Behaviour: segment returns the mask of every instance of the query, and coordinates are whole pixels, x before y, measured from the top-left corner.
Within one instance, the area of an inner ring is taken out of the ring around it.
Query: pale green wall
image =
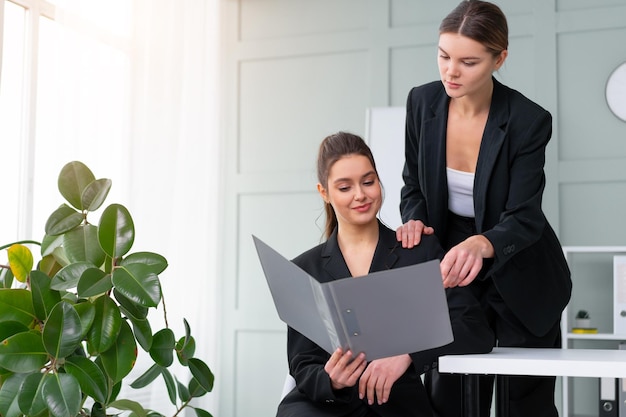
[[[459,3],[454,0],[223,0],[223,127],[228,169],[225,182],[225,226],[223,267],[221,357],[217,390],[220,400],[220,416],[273,416],[286,370],[284,325],[277,317],[250,239],[252,232],[290,258],[320,241],[321,203],[315,192],[314,160],[318,144],[324,136],[338,130],[349,130],[364,136],[366,108],[384,106],[403,106],[410,87],[436,78],[437,28],[442,17]],[[548,182],[544,200],[545,209],[565,245],[626,245],[626,222],[620,217],[626,204],[626,124],[611,115],[604,99],[604,85],[611,71],[626,58],[626,0],[497,0],[510,21],[510,56],[497,77],[547,108],[554,116],[554,136],[548,150],[546,167]]]

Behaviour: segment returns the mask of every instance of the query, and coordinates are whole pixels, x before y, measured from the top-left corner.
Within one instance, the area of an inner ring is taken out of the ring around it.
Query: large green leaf
[[[187,337],[180,338],[176,345],[176,351],[178,359],[180,364],[184,366],[188,366],[188,360],[194,356],[196,347],[195,340],[192,335]]]
[[[147,307],[156,307],[160,301],[161,297],[161,288],[158,276],[148,270],[149,268],[141,264],[131,264],[131,265],[116,268],[113,272],[112,279],[113,284],[117,290],[127,298],[140,305]]]
[[[131,400],[125,399],[120,399],[122,400],[117,400],[109,404],[110,407],[115,408],[119,410],[127,410],[132,412],[138,417],[147,417],[147,411],[137,402]]]
[[[162,368],[158,364],[153,364],[149,369],[136,379],[130,385],[132,388],[137,389],[143,388],[152,383],[157,377],[161,375]]]
[[[90,302],[80,302],[82,303],[75,304],[74,307],[78,314],[81,321],[82,332],[81,339],[85,338],[86,335],[90,329],[94,321],[96,313],[96,309],[94,305]]]
[[[169,367],[173,362],[173,357],[175,345],[175,337],[172,330],[168,328],[164,328],[154,334],[152,344],[149,353],[153,360],[159,365],[165,367]]]
[[[137,346],[131,329],[129,325],[126,321],[122,321],[119,334],[113,346],[107,350],[101,353],[100,357],[106,373],[114,382],[119,382],[131,371],[135,363],[137,356]]]
[[[0,291],[0,322],[9,321],[17,321],[29,327],[36,317],[35,314],[32,299],[31,292],[25,289],[8,289],[2,288]]]
[[[19,409],[18,396],[22,382],[26,378],[26,374],[15,374],[10,376],[4,381],[0,387],[0,415],[3,417],[17,417],[23,414]]]
[[[105,404],[107,399],[107,383],[106,378],[100,367],[99,367],[88,358],[80,356],[72,356],[67,358],[64,367],[66,372],[76,378],[80,385],[82,390],[96,401]]]
[[[64,265],[59,262],[56,256],[50,254],[43,257],[39,263],[37,269],[49,277],[53,277]]]
[[[176,382],[174,378],[167,368],[162,368],[161,371],[168,393],[170,400],[173,405],[176,405],[177,395]]]
[[[10,268],[0,268],[0,288],[12,288],[13,283],[14,279],[14,276]]]
[[[45,228],[46,234],[50,236],[58,236],[77,227],[84,219],[84,215],[80,212],[79,212],[65,204],[63,204],[53,212],[46,221]]]
[[[55,373],[46,377],[43,388],[43,394],[50,412],[53,417],[73,417],[77,415],[80,409],[82,399],[80,386],[76,378],[70,374],[60,373]]]
[[[66,357],[75,351],[81,342],[82,330],[82,326],[80,318],[73,306],[66,302],[60,302],[52,310],[49,317],[44,326],[42,334],[42,338],[45,349],[51,356],[57,359]]]
[[[22,323],[15,321],[3,321],[0,327],[0,342],[9,337],[14,335],[18,333],[27,332],[29,329]]]
[[[213,417],[212,414],[205,410],[197,407],[192,407],[194,410],[196,414],[196,417]]]
[[[179,396],[183,402],[187,402],[192,398],[187,387],[181,382],[177,380],[176,380]]]
[[[128,210],[124,206],[117,204],[112,204],[103,211],[98,228],[98,238],[101,246],[107,255],[114,259],[123,257],[131,248],[135,237],[135,232],[132,218]]]
[[[114,288],[113,293],[114,297],[118,302],[120,306],[124,308],[125,313],[127,316],[131,316],[137,319],[144,319],[148,316],[149,308],[141,305],[131,300]]]
[[[31,272],[31,276],[30,278],[33,303],[34,310],[37,317],[41,322],[45,321],[53,307],[61,300],[61,296],[58,291],[50,289],[51,279],[47,275],[40,271],[35,270]]]
[[[32,253],[26,246],[19,244],[12,244],[7,250],[9,265],[13,274],[18,281],[25,282],[34,264]]]
[[[107,350],[113,346],[119,334],[122,321],[121,313],[116,303],[109,296],[101,296],[94,302],[95,308],[95,316],[93,324],[87,336],[91,351],[90,353],[95,354],[103,352]]]
[[[195,398],[200,397],[206,394],[207,390],[203,388],[195,378],[192,378],[189,383],[188,392],[189,390],[190,396]]]
[[[51,255],[54,251],[56,249],[61,247],[63,243],[63,235],[50,235],[46,234],[43,239],[41,243],[41,255],[44,256]]]
[[[120,305],[121,312],[122,311],[130,321],[132,325],[135,338],[140,345],[145,351],[149,351],[152,345],[153,340],[153,336],[151,327],[149,321],[146,319],[138,319],[128,314],[128,312]]]
[[[111,276],[100,269],[96,268],[91,268],[84,271],[77,286],[77,292],[80,297],[87,298],[103,294],[108,291],[113,287]]]
[[[89,168],[81,162],[77,161],[72,161],[64,166],[61,171],[58,178],[58,188],[62,196],[75,208],[82,211],[84,208],[82,202],[82,195],[86,187],[95,180],[95,177]]]
[[[209,392],[211,392],[213,388],[214,380],[214,376],[212,372],[206,364],[201,360],[197,358],[190,358],[188,362],[189,364],[189,368],[194,378],[195,378],[202,388]]]
[[[19,407],[23,414],[27,416],[35,416],[43,412],[47,407],[46,403],[43,397],[44,374],[38,372],[27,375],[20,387],[20,390],[17,397]]]
[[[71,263],[63,268],[52,278],[51,287],[53,289],[61,291],[65,291],[76,287],[84,271],[90,268],[95,268],[94,264],[87,262],[74,262],[76,263]]]
[[[124,266],[132,264],[141,264],[146,265],[149,269],[149,271],[157,275],[158,275],[166,269],[168,265],[167,260],[162,256],[158,254],[150,252],[138,252],[129,255],[122,260],[121,265]]]
[[[88,262],[96,266],[102,265],[105,259],[105,255],[98,241],[98,230],[96,226],[89,224],[81,225],[70,231],[64,235],[64,246],[66,255],[71,262]]]
[[[39,332],[32,331],[15,334],[4,340],[0,345],[0,367],[4,368],[10,371],[24,373],[33,372],[41,369],[48,361],[48,356],[44,348]]]
[[[111,179],[98,179],[87,185],[82,194],[82,205],[85,211],[95,211],[102,205],[110,190],[112,183]]]

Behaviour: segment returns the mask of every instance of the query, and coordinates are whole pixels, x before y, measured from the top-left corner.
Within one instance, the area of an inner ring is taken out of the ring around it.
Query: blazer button
[[[326,399],[325,402],[328,403],[334,403],[334,400],[332,399]]]

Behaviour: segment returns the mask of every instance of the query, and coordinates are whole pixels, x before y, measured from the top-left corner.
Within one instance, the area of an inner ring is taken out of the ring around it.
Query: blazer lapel
[[[398,260],[398,256],[395,252],[395,248],[399,247],[399,242],[397,241],[395,233],[383,225],[379,221],[379,238],[372,262],[370,268],[370,272],[375,272],[385,270],[392,269],[395,264]]]
[[[482,231],[487,195],[487,188],[495,162],[499,154],[506,135],[506,124],[509,118],[509,111],[506,99],[506,91],[498,81],[494,78],[494,88],[492,101],[487,122],[481,143],[474,181],[474,207],[476,215],[476,226],[479,233]]]
[[[337,227],[333,232],[326,242],[322,252],[322,258],[323,266],[326,271],[334,280],[352,276],[349,270],[338,245],[337,236]]]
[[[420,184],[426,187],[423,193],[427,196],[428,206],[428,224],[444,235],[447,215],[448,190],[446,168],[446,136],[449,99],[443,88],[435,99],[431,107],[432,113],[432,118],[425,120],[422,134],[420,138],[423,144],[424,157],[420,161],[424,170],[423,175],[428,177],[421,179]]]
[[[387,228],[379,222],[379,238],[372,261],[369,272],[373,272],[390,269],[394,266],[399,257],[394,253],[394,249],[399,245],[394,232]],[[327,240],[322,251],[322,260],[325,271],[335,280],[352,276],[343,257],[338,245],[337,236],[337,228]]]

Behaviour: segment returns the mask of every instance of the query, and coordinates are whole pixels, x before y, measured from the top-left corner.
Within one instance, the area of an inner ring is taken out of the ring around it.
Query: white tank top
[[[451,168],[447,168],[448,196],[448,207],[450,211],[457,215],[471,218],[475,217],[473,201],[473,195],[474,173],[467,172],[456,170]]]

